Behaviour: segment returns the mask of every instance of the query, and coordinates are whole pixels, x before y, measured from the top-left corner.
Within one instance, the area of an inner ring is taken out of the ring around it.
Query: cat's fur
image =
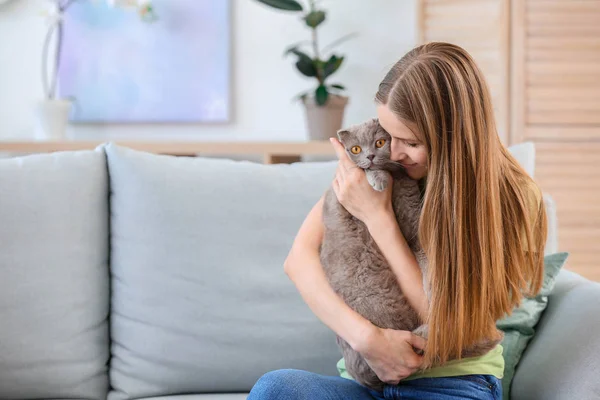
[[[427,326],[422,324],[418,315],[402,292],[394,274],[364,223],[354,217],[339,203],[331,187],[325,195],[323,210],[324,236],[320,252],[321,261],[328,280],[335,292],[354,310],[380,328],[412,331],[420,336],[427,337]],[[338,132],[338,137],[346,149],[349,157],[358,167],[364,169],[369,182],[375,190],[384,190],[391,175],[393,180],[392,203],[397,222],[423,273],[424,286],[429,298],[426,281],[427,262],[418,240],[418,224],[421,208],[420,192],[417,182],[408,177],[400,164],[390,160],[390,136],[374,119]],[[372,370],[362,356],[351,348],[341,337],[336,338],[343,355],[348,373],[358,382],[377,391],[383,389],[383,383]],[[485,342],[464,352],[463,357],[485,354],[499,342]],[[357,156],[348,150],[357,145],[363,150]],[[375,144],[380,139],[387,140],[382,148],[377,148]],[[374,155],[372,162],[368,159],[368,155]]]

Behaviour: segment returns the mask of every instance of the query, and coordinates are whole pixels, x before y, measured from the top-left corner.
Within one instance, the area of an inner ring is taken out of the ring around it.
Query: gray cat
[[[323,210],[324,235],[320,251],[320,257],[327,278],[334,291],[354,310],[380,328],[406,330],[427,338],[427,326],[422,324],[418,315],[402,292],[395,275],[371,236],[365,224],[351,215],[338,201],[331,187],[325,194]],[[418,223],[422,204],[418,183],[407,176],[400,164],[390,160],[390,150],[391,136],[381,127],[375,118],[366,122],[338,132],[338,137],[346,149],[349,157],[358,167],[364,169],[369,182],[375,190],[383,191],[388,183],[388,179],[393,179],[392,196],[392,206],[401,231],[417,260],[423,274],[424,287],[429,297],[426,281],[427,261],[418,240]],[[383,383],[372,370],[362,356],[351,348],[342,338],[337,337],[337,342],[342,352],[348,373],[358,382],[376,390],[382,390]],[[463,357],[485,354],[499,342],[484,342],[463,352]]]

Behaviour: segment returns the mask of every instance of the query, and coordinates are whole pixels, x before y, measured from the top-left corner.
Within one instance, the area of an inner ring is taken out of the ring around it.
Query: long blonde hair
[[[543,280],[543,250],[546,239],[546,217],[539,190],[533,181],[505,148],[498,137],[489,90],[480,70],[465,50],[453,44],[434,42],[414,48],[395,64],[381,83],[376,98],[377,103],[387,106],[401,120],[416,124],[418,137],[428,151],[427,182],[419,228],[419,239],[429,261],[427,279],[431,295],[428,318],[429,334],[424,360],[427,367],[460,357],[464,349],[482,340],[501,338],[494,323],[519,304],[524,295],[539,293]]]

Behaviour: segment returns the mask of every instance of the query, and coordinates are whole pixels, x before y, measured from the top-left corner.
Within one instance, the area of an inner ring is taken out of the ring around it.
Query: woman
[[[429,269],[425,280],[397,225],[391,206],[391,191],[377,192],[370,187],[362,170],[354,166],[337,140],[332,141],[339,159],[333,186],[339,202],[366,226],[393,270],[404,293],[430,329],[427,341],[408,332],[378,328],[347,306],[333,291],[326,280],[319,258],[319,246],[323,235],[322,198],[311,210],[299,231],[285,264],[285,270],[313,312],[364,357],[386,386],[383,392],[375,392],[349,379],[324,376],[297,370],[278,370],[264,375],[254,386],[248,399],[423,399],[500,399],[503,370],[502,350],[500,346],[481,357],[459,359],[462,350],[481,340],[498,340],[501,336],[494,323],[517,305],[524,295],[533,295],[540,290],[543,278],[543,248],[546,238],[546,218],[540,190],[503,146],[497,134],[490,96],[481,72],[467,52],[458,46],[445,43],[429,43],[412,50],[393,66],[379,86],[376,98],[379,123],[392,136],[391,158],[403,164],[409,176],[423,184],[423,204],[419,226],[419,239],[428,259]],[[421,357],[414,348],[425,350]]]

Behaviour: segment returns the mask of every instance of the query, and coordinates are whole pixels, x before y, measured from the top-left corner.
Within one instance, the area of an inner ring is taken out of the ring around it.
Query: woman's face
[[[415,125],[409,123],[410,127],[397,118],[391,110],[385,105],[378,105],[377,112],[380,125],[392,136],[391,149],[391,160],[399,162],[405,167],[408,175],[413,179],[418,180],[424,178],[427,174],[427,152],[424,144],[419,141],[411,128],[416,129]]]

